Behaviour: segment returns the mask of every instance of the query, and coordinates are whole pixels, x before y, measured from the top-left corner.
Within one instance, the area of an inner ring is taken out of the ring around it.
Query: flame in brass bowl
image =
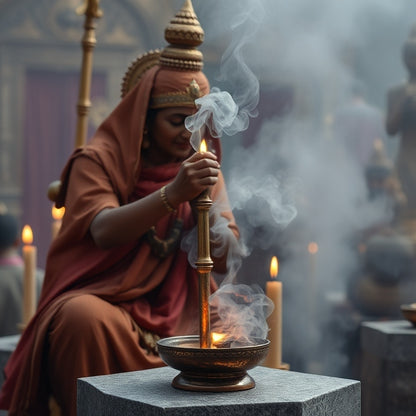
[[[256,339],[252,344],[241,344],[237,346],[210,348],[200,348],[200,339],[198,335],[191,335],[160,339],[158,343],[159,354],[164,362],[171,367],[181,372],[172,380],[172,386],[180,389],[194,391],[231,391],[248,390],[255,386],[254,380],[247,374],[247,370],[254,368],[265,358],[268,352],[270,341],[262,339]]]

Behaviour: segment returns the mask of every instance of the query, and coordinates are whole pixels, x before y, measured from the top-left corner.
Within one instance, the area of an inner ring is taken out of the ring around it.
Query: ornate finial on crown
[[[121,93],[122,98],[135,86],[145,71],[157,64],[174,69],[189,71],[198,71],[202,69],[203,65],[203,54],[195,48],[204,41],[204,31],[200,25],[190,0],[186,0],[180,11],[175,16],[165,30],[165,39],[170,43],[161,52],[159,49],[150,51],[138,57],[129,67],[122,80]]]
[[[186,0],[181,9],[175,16],[165,30],[165,38],[169,45],[164,48],[160,56],[160,65],[163,66],[181,70],[193,70],[198,71],[202,69],[203,65],[203,56],[201,52],[195,48],[204,41],[204,32],[194,11],[191,0]]]

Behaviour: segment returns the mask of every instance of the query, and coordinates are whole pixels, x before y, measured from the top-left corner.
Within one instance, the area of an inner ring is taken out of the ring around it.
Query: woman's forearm
[[[164,216],[170,213],[161,196],[161,191],[159,190],[147,196],[134,202],[115,208],[103,209],[93,220],[90,227],[90,231],[94,241],[97,246],[104,249],[131,242],[138,239]],[[167,185],[166,190],[166,197],[169,202],[169,190]]]

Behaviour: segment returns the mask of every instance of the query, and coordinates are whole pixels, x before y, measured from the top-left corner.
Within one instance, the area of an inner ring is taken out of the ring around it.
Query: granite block
[[[356,416],[361,414],[360,382],[352,380],[259,367],[252,369],[249,373],[257,383],[254,389],[235,392],[193,392],[176,389],[170,383],[179,372],[169,367],[101,376],[82,378],[78,380],[78,416],[119,416],[139,415],[159,416],[163,415],[176,416],[212,415],[219,416],[260,416],[264,415],[287,416],[319,416],[323,415]]]
[[[382,322],[366,322],[362,324],[361,331],[362,365],[361,371],[362,393],[362,416],[414,416],[416,407],[416,329],[407,321],[384,321]]]
[[[0,337],[0,387],[4,381],[4,377],[3,370],[10,356],[15,349],[18,342],[20,338],[20,335],[14,335],[10,336]],[[7,410],[0,410],[0,416],[7,416]]]
[[[416,362],[416,328],[409,322],[405,320],[397,320],[398,321],[363,322],[361,326],[361,346],[364,351],[391,360],[409,362]]]
[[[20,335],[12,335],[10,336],[0,337],[0,386],[3,384],[4,380],[3,370],[10,356],[15,349],[20,338]]]

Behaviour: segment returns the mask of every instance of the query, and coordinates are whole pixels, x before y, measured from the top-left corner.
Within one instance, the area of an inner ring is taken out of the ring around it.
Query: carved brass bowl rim
[[[416,327],[416,303],[411,303],[413,304],[405,304],[400,306],[401,311],[404,317]]]
[[[199,335],[189,335],[187,336],[180,336],[161,339],[158,343],[159,354],[164,362],[171,367],[181,371],[200,373],[211,373],[220,372],[224,373],[233,372],[244,372],[258,365],[266,356],[268,352],[270,341],[263,339],[255,339],[253,345],[248,345],[225,348],[199,348]]]

